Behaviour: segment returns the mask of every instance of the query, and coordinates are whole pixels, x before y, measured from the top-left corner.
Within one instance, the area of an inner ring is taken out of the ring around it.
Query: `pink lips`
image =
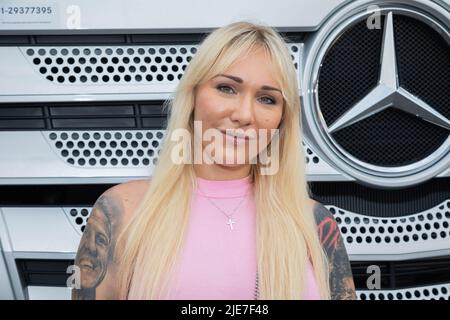
[[[225,140],[230,142],[226,142],[228,143],[236,145],[239,142],[244,142],[248,141],[248,138],[242,138],[227,134],[224,131],[220,130],[221,133],[225,136]]]
[[[247,137],[239,137],[227,134],[226,135],[226,131],[222,130],[219,131],[224,135],[226,140],[230,142],[230,143],[237,144],[237,142],[246,142],[250,139]]]

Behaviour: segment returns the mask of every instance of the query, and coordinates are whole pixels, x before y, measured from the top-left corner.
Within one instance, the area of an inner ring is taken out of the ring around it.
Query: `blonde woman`
[[[270,27],[247,22],[236,22],[213,31],[203,42],[183,74],[173,98],[168,103],[169,119],[159,158],[152,178],[119,184],[104,192],[96,202],[81,240],[75,263],[81,270],[81,286],[73,291],[73,299],[355,299],[355,292],[351,270],[344,244],[333,216],[325,207],[309,198],[305,174],[304,157],[301,146],[300,111],[297,74],[284,39]],[[181,144],[184,162],[175,159],[180,149],[180,138],[186,132],[192,140]],[[210,154],[212,140],[204,139],[206,132],[225,142],[214,145]],[[215,155],[229,155],[232,151],[232,162]],[[256,143],[258,149],[251,151],[250,143]],[[238,151],[244,151],[244,158],[237,158]],[[268,171],[268,163],[276,164]]]

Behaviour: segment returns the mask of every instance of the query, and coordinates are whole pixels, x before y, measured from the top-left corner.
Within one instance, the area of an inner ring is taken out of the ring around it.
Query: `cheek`
[[[266,118],[264,122],[264,128],[270,129],[274,129],[278,128],[279,123],[281,118],[277,118],[279,117],[275,118]]]
[[[194,113],[194,120],[203,121],[203,127],[210,127],[212,123],[223,118],[227,108],[223,100],[207,90],[204,90],[196,96],[196,101]]]
[[[271,129],[277,129],[280,124],[282,116],[282,109],[281,108],[274,110],[264,110],[258,115],[257,119],[257,125],[258,129],[265,129],[258,133],[258,142],[259,148],[266,147],[270,142],[272,138],[273,132],[272,134]],[[265,131],[265,141],[260,139],[262,133],[263,135]]]
[[[282,116],[282,112],[280,108],[279,110],[271,110],[261,113],[258,117],[258,128],[261,129],[277,129],[281,121]]]

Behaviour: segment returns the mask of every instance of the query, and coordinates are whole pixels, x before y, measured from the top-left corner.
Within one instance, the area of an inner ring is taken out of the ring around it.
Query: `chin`
[[[221,167],[228,168],[237,168],[244,165],[246,164],[230,164],[222,163],[224,164],[215,163]]]

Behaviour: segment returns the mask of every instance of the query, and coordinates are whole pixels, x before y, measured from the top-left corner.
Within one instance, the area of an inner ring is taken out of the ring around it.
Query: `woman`
[[[304,170],[304,158],[301,147],[300,111],[297,76],[289,51],[282,36],[269,27],[246,22],[237,22],[216,30],[205,39],[187,68],[170,103],[169,122],[158,161],[152,179],[122,183],[106,191],[96,202],[81,241],[76,260],[81,272],[81,288],[73,291],[73,299],[338,299],[355,299],[355,291],[349,261],[336,223],[329,211],[309,198]],[[179,139],[186,131],[193,140],[181,143],[181,154]],[[218,138],[229,143],[210,145]],[[249,146],[256,142],[256,151]],[[176,157],[183,153],[183,162]],[[208,134],[216,139],[204,139]]]

